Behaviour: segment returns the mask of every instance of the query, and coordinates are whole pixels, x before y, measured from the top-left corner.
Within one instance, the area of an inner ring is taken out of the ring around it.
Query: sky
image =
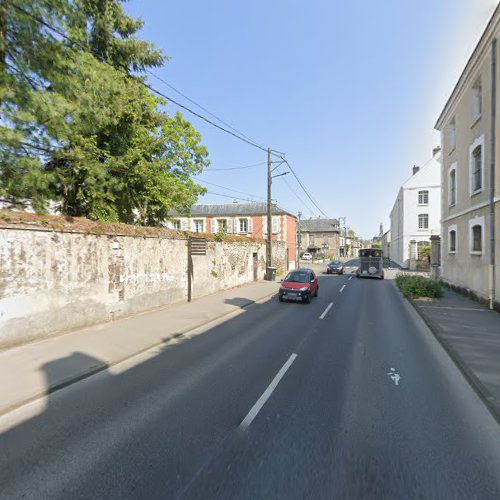
[[[347,225],[366,239],[378,234],[380,222],[388,229],[390,212],[401,184],[410,177],[412,165],[422,165],[431,158],[433,148],[439,144],[439,135],[433,128],[440,113],[497,4],[497,0],[308,0],[197,1],[131,0],[124,5],[127,13],[145,21],[140,37],[154,43],[169,59],[164,67],[155,69],[154,73],[176,89],[260,145],[283,152],[311,198],[304,192],[292,173],[272,179],[272,198],[282,207],[307,219],[313,217],[346,217]],[[265,201],[267,193],[267,154],[223,132],[184,111],[184,115],[202,135],[202,142],[208,148],[211,164],[196,180],[210,191],[198,203],[245,203],[244,199]],[[212,117],[152,76],[149,80],[154,87],[214,121]],[[180,108],[169,102],[166,110],[172,114]],[[277,167],[275,174],[287,172],[286,164]],[[250,165],[245,169],[220,170]]]

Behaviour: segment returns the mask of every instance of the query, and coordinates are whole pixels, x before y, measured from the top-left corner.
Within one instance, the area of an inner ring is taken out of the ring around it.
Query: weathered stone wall
[[[49,231],[37,229],[2,227],[0,231],[0,348],[40,339],[72,329],[107,321],[187,299],[187,271],[188,265],[187,240],[155,237],[104,235]],[[265,272],[265,244],[251,241],[231,243],[208,241],[207,256],[193,256],[192,297],[195,298],[252,281],[254,277],[254,252],[258,261],[257,278],[262,279]],[[274,242],[273,259],[276,266],[284,271],[286,251],[285,243]]]

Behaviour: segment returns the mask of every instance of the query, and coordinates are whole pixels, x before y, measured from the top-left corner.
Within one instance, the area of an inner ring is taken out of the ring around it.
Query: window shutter
[[[232,219],[228,219],[227,222],[227,232],[228,234],[232,234],[233,232],[233,221]]]
[[[248,233],[251,235],[253,232],[253,219],[254,218],[250,217],[248,219]]]
[[[278,232],[278,218],[275,216],[273,216],[272,219],[272,233],[274,234]]]
[[[216,221],[213,217],[210,222],[211,232],[212,233],[216,233],[217,229],[216,231]]]

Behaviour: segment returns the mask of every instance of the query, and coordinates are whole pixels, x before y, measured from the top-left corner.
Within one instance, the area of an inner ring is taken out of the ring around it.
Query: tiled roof
[[[261,203],[237,203],[217,205],[208,205],[196,204],[191,207],[191,216],[218,216],[263,215],[267,214],[267,203],[263,202]],[[280,208],[276,205],[272,205],[272,215],[281,215],[286,214],[294,216],[294,215]],[[169,213],[170,216],[180,216],[179,212],[171,211]]]
[[[339,232],[339,225],[338,220],[334,219],[307,219],[305,220],[301,220],[300,225],[301,232]]]

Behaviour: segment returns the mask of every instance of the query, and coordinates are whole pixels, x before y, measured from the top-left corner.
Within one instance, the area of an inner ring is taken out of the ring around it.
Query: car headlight
[[[304,292],[308,290],[308,287],[304,287],[299,290],[303,292]]]

